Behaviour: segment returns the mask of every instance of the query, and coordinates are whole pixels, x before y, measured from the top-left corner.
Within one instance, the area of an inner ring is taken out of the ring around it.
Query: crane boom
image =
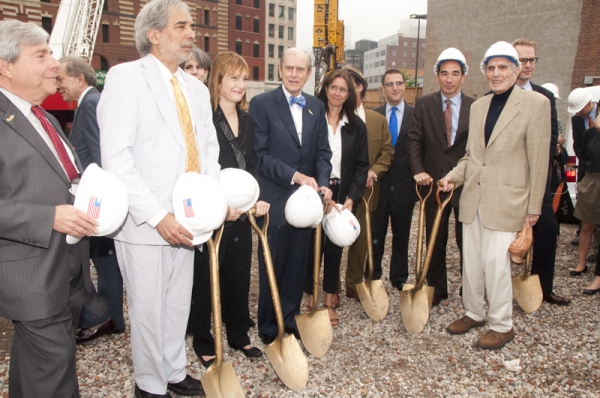
[[[318,93],[326,76],[333,70],[342,66],[344,62],[344,22],[338,19],[338,0],[314,0],[315,9],[314,14],[313,50],[315,57],[315,93]]]

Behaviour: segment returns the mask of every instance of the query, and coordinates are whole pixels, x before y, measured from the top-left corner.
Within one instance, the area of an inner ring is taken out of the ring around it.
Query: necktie
[[[306,105],[306,101],[304,96],[301,95],[297,97],[291,96],[290,97],[290,101],[289,99],[290,106],[297,104],[302,108]]]
[[[392,141],[392,145],[395,146],[398,136],[398,122],[396,114],[397,108],[398,107],[392,107],[389,122],[389,127],[391,135]]]
[[[197,146],[189,109],[183,93],[181,91],[176,77],[172,76],[170,80],[173,86],[177,107],[178,113],[186,147],[187,158],[186,161],[186,172],[195,172],[200,173],[200,165]]]
[[[60,137],[55,129],[45,116],[44,111],[40,106],[32,106],[31,109],[34,114],[40,121],[44,129],[50,138],[57,153],[60,161],[68,177],[69,181],[73,181],[79,174],[73,163],[69,157],[65,146]]]
[[[445,121],[446,132],[447,144],[449,148],[451,146],[452,130],[452,114],[451,101],[450,99],[446,99],[446,108],[444,113]]]
[[[588,116],[588,122],[589,128],[593,128],[595,127],[595,123],[593,119],[589,114]]]

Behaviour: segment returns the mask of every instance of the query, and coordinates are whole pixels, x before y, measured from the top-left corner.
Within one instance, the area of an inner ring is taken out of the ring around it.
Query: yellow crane
[[[341,68],[344,63],[344,22],[338,19],[338,0],[314,0],[314,18],[313,49],[315,57],[315,93],[318,93],[326,76],[333,70],[337,68]]]

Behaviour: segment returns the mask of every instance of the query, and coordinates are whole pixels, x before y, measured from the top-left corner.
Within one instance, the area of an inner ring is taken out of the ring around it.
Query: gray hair
[[[280,61],[280,66],[283,66],[283,63],[286,56],[293,53],[297,55],[302,54],[306,56],[307,58],[307,66],[308,66],[307,70],[310,71],[312,67],[311,63],[311,59],[307,52],[304,50],[296,47],[292,47],[285,50],[282,54]]]
[[[83,74],[85,82],[89,86],[97,86],[97,80],[95,72],[89,63],[85,60],[81,58],[73,56],[63,57],[59,62],[62,64],[65,64],[65,70],[67,74],[72,77],[77,77]]]
[[[174,7],[181,8],[189,12],[189,8],[187,4],[180,0],[151,0],[145,5],[136,18],[134,27],[136,47],[142,57],[150,53],[152,45],[147,35],[152,30],[162,31],[166,26],[168,22],[169,10]]]
[[[49,34],[38,25],[31,23],[26,23],[16,20],[4,20],[0,22],[0,58],[8,62],[13,62],[18,59],[24,47],[33,45],[46,44],[49,42]]]
[[[194,46],[192,50],[189,58],[195,60],[198,64],[199,68],[204,69],[210,72],[211,66],[211,60],[209,56],[202,50]],[[183,70],[185,64],[186,60],[179,65]]]

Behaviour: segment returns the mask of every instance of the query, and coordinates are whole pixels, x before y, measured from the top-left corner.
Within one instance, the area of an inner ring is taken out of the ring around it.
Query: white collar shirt
[[[332,171],[329,178],[341,178],[342,143],[341,132],[343,126],[349,122],[345,114],[339,122],[335,132],[329,122],[327,118],[328,133],[328,137],[330,148],[332,152],[331,165],[332,163]]]
[[[302,145],[302,107],[296,104],[290,106],[290,110],[294,123],[298,136],[299,141]],[[289,104],[291,95],[282,84],[283,93],[284,91],[285,98],[289,106]]]
[[[366,114],[362,102],[355,110],[355,114],[360,117],[362,121],[366,123]]]

